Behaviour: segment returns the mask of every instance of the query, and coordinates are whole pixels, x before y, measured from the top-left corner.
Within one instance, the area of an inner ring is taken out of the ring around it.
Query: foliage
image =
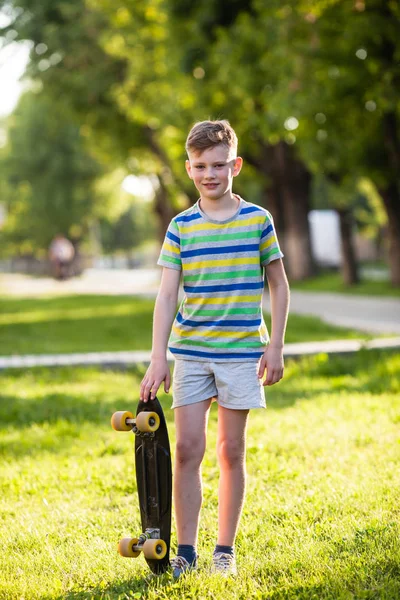
[[[185,134],[193,121],[211,117],[229,118],[240,136],[240,152],[247,158],[242,177],[235,182],[239,193],[258,203],[270,202],[272,194],[266,199],[264,193],[274,178],[281,183],[290,181],[294,171],[292,162],[283,163],[283,174],[277,168],[282,151],[297,159],[296,166],[333,181],[339,188],[329,199],[354,210],[358,201],[356,181],[367,176],[381,195],[389,189],[396,199],[384,202],[387,213],[398,203],[399,141],[399,117],[398,26],[400,18],[398,3],[379,0],[343,2],[333,0],[270,2],[231,0],[223,6],[208,0],[171,2],[167,0],[121,1],[117,10],[111,0],[74,0],[70,3],[32,0],[12,0],[13,22],[3,32],[13,38],[34,40],[29,75],[43,84],[45,91],[57,100],[67,90],[69,104],[79,116],[86,136],[114,169],[117,163],[129,172],[157,174],[168,210],[156,212],[164,221],[195,197],[183,167]],[[278,206],[283,205],[288,189],[281,188]]]
[[[85,147],[77,125],[69,118],[68,111],[59,103],[56,107],[52,100],[44,95],[31,92],[23,96],[11,119],[8,132],[8,143],[3,152],[2,169],[5,176],[5,189],[2,198],[6,202],[9,215],[3,233],[5,238],[18,253],[30,254],[37,250],[46,251],[51,240],[58,232],[79,241],[87,231],[88,223],[96,202],[93,186],[102,171],[101,167]]]

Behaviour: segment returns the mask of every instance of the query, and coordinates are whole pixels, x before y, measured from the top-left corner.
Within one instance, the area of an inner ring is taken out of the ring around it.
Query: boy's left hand
[[[263,385],[266,386],[270,386],[278,382],[282,379],[284,370],[283,349],[274,347],[269,345],[262,356],[260,360],[258,372],[258,376],[261,380],[266,372],[266,376]]]

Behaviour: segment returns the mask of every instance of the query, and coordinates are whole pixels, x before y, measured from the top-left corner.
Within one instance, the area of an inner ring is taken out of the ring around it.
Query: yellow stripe
[[[181,330],[173,326],[172,331],[179,337],[194,337],[199,336],[201,339],[205,337],[223,338],[228,337],[234,337],[235,339],[242,338],[250,337],[252,336],[258,339],[257,332],[249,332],[227,331],[223,331],[223,332],[210,330],[206,331],[200,331],[196,328],[190,331]]]
[[[174,253],[179,255],[180,253],[179,249],[165,242],[163,248],[165,250],[167,250]]]
[[[273,236],[270,238],[260,246],[260,252],[261,252],[265,249],[272,245],[272,244],[276,243],[276,238],[277,237]]]
[[[230,223],[225,224],[224,228],[248,227],[249,225],[258,224],[263,224],[265,221],[265,216],[259,216],[243,220],[237,220]],[[221,228],[221,224],[208,223],[203,224],[199,224],[180,228],[181,233],[189,233],[197,231],[218,230]]]
[[[198,304],[204,307],[205,306],[213,304],[226,304],[242,302],[257,302],[258,305],[261,301],[261,293],[254,295],[238,296],[240,295],[226,297],[216,298],[217,297],[210,298],[206,298],[202,296],[194,297],[187,297],[185,303],[188,304]]]
[[[220,259],[212,260],[204,260],[197,262],[187,263],[186,260],[183,264],[183,270],[188,271],[194,269],[207,268],[211,267],[226,266],[241,265],[260,264],[260,260],[259,257],[249,257],[245,258]]]

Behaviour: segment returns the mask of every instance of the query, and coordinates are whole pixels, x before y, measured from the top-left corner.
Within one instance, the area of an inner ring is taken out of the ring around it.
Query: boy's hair
[[[221,120],[211,121],[207,120],[207,121],[198,122],[193,126],[188,135],[185,146],[187,153],[192,152],[198,154],[202,153],[205,150],[216,146],[222,144],[236,153],[237,151],[238,140],[235,132],[227,120]]]

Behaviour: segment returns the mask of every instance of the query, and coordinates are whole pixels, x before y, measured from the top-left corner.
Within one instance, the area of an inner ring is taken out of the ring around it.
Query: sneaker
[[[229,554],[221,552],[213,553],[213,571],[222,575],[227,576],[232,575],[236,575],[237,573],[236,559],[234,555]]]
[[[171,559],[170,563],[173,570],[173,578],[179,578],[183,573],[187,571],[196,569],[196,562],[191,564],[182,556],[179,555]]]

